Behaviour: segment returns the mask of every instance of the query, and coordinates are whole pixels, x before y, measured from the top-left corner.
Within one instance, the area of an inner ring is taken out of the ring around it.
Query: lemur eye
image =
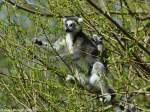
[[[74,23],[70,24],[70,28],[71,27],[75,24],[72,24]]]
[[[70,27],[75,27],[76,23],[72,23],[71,25],[70,23]]]

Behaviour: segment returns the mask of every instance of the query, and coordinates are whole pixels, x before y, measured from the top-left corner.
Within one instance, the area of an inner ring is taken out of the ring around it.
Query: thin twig
[[[88,0],[86,1],[90,4],[97,10],[105,17],[110,21],[119,29],[120,29],[120,31],[130,39],[134,41],[136,44],[137,42],[137,45],[149,55],[150,55],[150,51],[143,46],[142,43],[139,42],[128,33],[130,32],[128,32],[120,25],[106,13],[100,8],[90,0]]]
[[[146,20],[150,20],[150,16],[142,17],[141,17],[137,15],[138,13],[133,12],[130,8],[126,0],[123,0],[124,3],[127,8],[128,11],[130,15],[134,17],[138,20],[142,20],[142,21]],[[147,16],[149,14],[148,12]]]
[[[33,14],[47,17],[54,17],[54,15],[53,14],[43,13],[35,11],[26,7],[24,7],[20,5],[19,4],[14,2],[11,0],[4,0],[7,2],[15,6],[20,9],[28,12]],[[63,17],[59,15],[58,17],[60,18]]]
[[[23,10],[32,14],[41,16],[46,17],[53,17],[58,18],[69,17],[67,15],[63,15],[59,14],[56,15],[51,13],[41,13],[43,12],[33,10],[26,7],[22,6],[17,3],[12,1],[13,0],[5,0],[6,2],[11,4],[11,5],[15,6],[19,9]],[[72,16],[76,16],[80,14],[75,14],[77,15],[69,15]]]
[[[146,48],[139,42],[134,38],[121,26],[107,14],[108,13],[102,12],[104,11],[100,8],[90,0],[88,0],[86,1],[90,4],[97,10],[105,17],[109,20],[119,29],[120,29],[121,32],[125,35],[131,40],[133,40],[136,44],[137,42],[137,45],[149,55],[150,55],[150,51]],[[150,72],[150,67],[146,64],[145,63],[143,64],[139,64],[142,69],[147,72],[148,75]],[[144,62],[142,61],[144,60],[140,59],[134,52],[132,54],[135,59],[135,61],[142,63]]]
[[[41,25],[43,32],[51,47],[54,52],[60,59],[67,67],[69,71],[73,74],[75,73],[73,72],[71,67],[70,66],[61,56],[56,50],[53,46],[50,40],[49,40],[47,35],[43,26]]]

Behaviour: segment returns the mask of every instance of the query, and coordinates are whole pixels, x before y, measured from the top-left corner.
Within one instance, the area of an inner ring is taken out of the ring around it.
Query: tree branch
[[[106,13],[100,8],[90,0],[88,0],[86,1],[90,4],[97,10],[105,17],[115,25],[119,30],[131,40],[132,40],[137,43],[137,45],[149,55],[150,55],[150,51],[143,46],[142,43],[139,42],[128,33],[125,29],[114,20]]]
[[[72,74],[74,74],[74,72],[73,72],[71,67],[70,66],[61,56],[56,50],[53,46],[50,40],[49,40],[47,35],[43,26],[41,24],[41,27],[45,36],[49,43],[51,47],[54,52],[60,59],[66,66],[71,73]]]
[[[54,16],[58,18],[62,18],[62,16],[60,15],[56,16],[52,14],[47,13],[43,13],[35,11],[26,7],[24,7],[20,5],[19,4],[14,2],[11,0],[5,0],[6,2],[11,4],[12,5],[17,7],[17,8],[25,11],[33,14],[47,17],[54,17]]]
[[[115,15],[128,15],[130,14],[126,12],[122,12],[118,11],[117,12],[115,11],[111,11],[108,13]],[[150,14],[147,12],[131,12],[134,14],[146,15]]]
[[[126,0],[123,0],[124,3],[127,8],[128,11],[130,15],[134,17],[138,20],[144,21],[145,20],[150,20],[150,16],[142,17],[138,16],[136,12],[135,14],[130,8]],[[147,15],[148,15],[148,14],[147,13]]]
[[[150,51],[146,49],[143,45],[134,38],[131,36],[130,35],[127,31],[114,20],[106,13],[101,10],[101,8],[97,7],[91,0],[87,0],[88,4],[89,3],[103,15],[114,24],[117,28],[121,30],[121,32],[125,35],[131,40],[137,43],[138,46],[148,54],[150,55]],[[140,59],[133,51],[132,56],[136,59],[134,60],[141,63],[137,65],[140,66],[145,72],[149,74],[150,72],[150,67],[146,64],[144,63],[142,59]],[[121,46],[123,50],[125,49],[123,48],[125,47]]]
[[[74,16],[78,16],[79,14],[67,16],[59,14],[57,14],[57,16],[53,14],[49,13],[44,13],[30,9],[26,7],[22,6],[17,3],[16,3],[11,0],[5,0],[6,2],[11,4],[12,5],[17,7],[17,8],[25,11],[32,14],[41,16],[46,17],[53,17],[60,18]]]

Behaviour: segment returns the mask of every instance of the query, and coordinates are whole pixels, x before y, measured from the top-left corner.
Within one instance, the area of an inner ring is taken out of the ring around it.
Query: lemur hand
[[[103,37],[101,36],[96,35],[98,34],[93,34],[92,41],[94,41],[96,45],[101,44],[102,44],[103,40]]]

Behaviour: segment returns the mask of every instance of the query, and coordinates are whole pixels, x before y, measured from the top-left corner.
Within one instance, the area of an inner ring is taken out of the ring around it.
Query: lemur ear
[[[65,24],[65,21],[68,19],[66,17],[62,17],[62,20]]]
[[[81,23],[83,22],[83,18],[78,18],[78,22]]]

